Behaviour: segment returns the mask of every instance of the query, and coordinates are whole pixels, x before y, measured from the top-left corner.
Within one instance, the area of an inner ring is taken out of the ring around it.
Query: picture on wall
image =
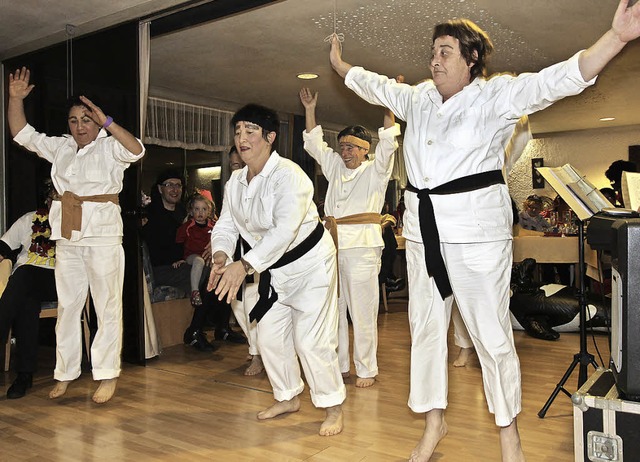
[[[541,174],[537,170],[538,167],[544,167],[544,158],[531,158],[532,174],[532,189],[541,189],[545,188],[545,181]]]

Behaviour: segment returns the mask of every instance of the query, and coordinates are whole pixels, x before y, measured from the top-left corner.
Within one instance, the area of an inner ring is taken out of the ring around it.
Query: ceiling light
[[[318,74],[313,73],[309,72],[305,72],[303,73],[299,73],[297,76],[297,78],[305,80],[309,80],[318,78]]]
[[[615,117],[602,117],[604,118],[600,118],[599,120],[604,122],[608,121],[612,121],[615,120]]]

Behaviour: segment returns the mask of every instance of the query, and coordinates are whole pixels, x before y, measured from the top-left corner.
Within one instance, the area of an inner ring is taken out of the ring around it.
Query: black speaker
[[[617,221],[612,225],[614,241],[612,247],[612,257],[611,350],[611,365],[621,397],[629,400],[640,401],[640,219],[622,219]]]

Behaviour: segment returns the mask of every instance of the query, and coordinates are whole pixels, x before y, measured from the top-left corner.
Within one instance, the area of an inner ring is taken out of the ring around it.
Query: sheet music
[[[594,185],[589,182],[582,174],[569,164],[559,167],[539,167],[537,170],[570,207],[581,221],[585,221],[604,208],[613,206]]]
[[[636,211],[640,208],[640,173],[623,171],[622,176],[621,187],[624,204],[626,208]]]

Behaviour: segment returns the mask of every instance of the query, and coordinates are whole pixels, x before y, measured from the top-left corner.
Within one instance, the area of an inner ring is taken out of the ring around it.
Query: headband
[[[370,143],[355,136],[351,135],[349,135],[342,137],[339,141],[339,143],[349,143],[367,150],[371,149],[370,148]]]

